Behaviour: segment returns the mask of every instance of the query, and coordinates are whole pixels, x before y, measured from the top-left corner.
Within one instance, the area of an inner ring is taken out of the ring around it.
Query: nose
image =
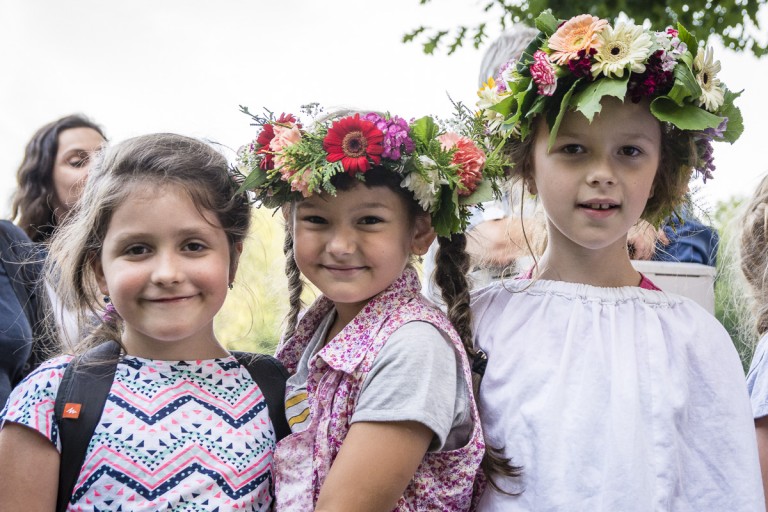
[[[610,185],[614,185],[616,182],[616,177],[613,167],[612,169],[611,162],[606,158],[600,158],[594,160],[591,165],[587,174],[587,181],[591,186]]]
[[[159,286],[170,286],[180,283],[183,279],[183,273],[180,262],[180,258],[170,251],[159,251],[155,259],[152,274],[152,282]]]
[[[353,230],[348,228],[339,226],[335,229],[333,229],[326,244],[326,251],[330,254],[337,257],[351,254],[355,248],[355,239]]]

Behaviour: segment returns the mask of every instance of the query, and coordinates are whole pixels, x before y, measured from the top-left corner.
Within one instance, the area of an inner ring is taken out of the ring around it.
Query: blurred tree
[[[648,19],[653,27],[665,27],[679,21],[700,41],[706,41],[710,35],[719,36],[725,46],[736,51],[751,51],[757,58],[768,53],[768,44],[765,40],[765,34],[761,34],[757,13],[767,0],[606,0],[600,3],[589,0],[486,0],[483,9],[490,17],[495,16],[502,29],[513,23],[533,24],[534,19],[544,10],[551,9],[557,18],[565,19],[584,12],[603,18],[612,18],[622,12],[639,24]],[[451,54],[464,44],[464,40],[471,40],[475,48],[482,46],[488,36],[486,29],[488,23],[484,22],[474,27],[460,26],[452,30],[434,29],[422,25],[404,36],[403,42],[411,42],[422,36],[427,39],[423,44],[423,51],[428,54],[434,53],[442,43],[448,42],[447,53]],[[432,0],[418,0],[423,5]],[[757,38],[762,35],[762,42]]]

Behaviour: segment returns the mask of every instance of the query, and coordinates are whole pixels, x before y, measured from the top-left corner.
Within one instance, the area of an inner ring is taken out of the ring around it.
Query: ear
[[[420,256],[426,254],[430,246],[437,236],[431,223],[431,217],[427,214],[422,215],[418,215],[415,220],[411,243],[411,253]]]
[[[292,223],[292,215],[293,211],[292,204],[291,202],[287,202],[281,207],[281,211],[285,222],[289,224]]]
[[[536,195],[538,192],[536,185],[535,180],[533,176],[529,176],[525,178],[525,185],[529,191],[531,195]]]
[[[100,292],[104,295],[109,295],[108,287],[104,273],[100,255],[92,252],[89,256],[89,263],[94,273]]]
[[[236,242],[232,249],[233,251],[230,257],[229,282],[231,284],[234,280],[238,269],[240,256],[241,256],[244,244],[241,242]]]

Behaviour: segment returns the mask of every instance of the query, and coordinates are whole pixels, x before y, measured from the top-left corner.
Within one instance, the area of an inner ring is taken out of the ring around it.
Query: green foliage
[[[717,202],[713,218],[713,223],[720,236],[717,263],[717,279],[715,285],[715,316],[721,322],[728,332],[741,359],[744,370],[748,369],[754,351],[756,339],[752,330],[750,313],[748,304],[745,299],[744,284],[735,260],[738,244],[734,241],[738,234],[739,228],[737,220],[743,200],[742,198],[731,198],[726,201]]]
[[[522,23],[533,25],[535,18],[544,10],[551,9],[557,17],[564,19],[583,13],[589,13],[602,18],[612,19],[622,12],[639,24],[648,19],[652,27],[659,30],[679,22],[686,27],[694,37],[703,42],[711,36],[718,36],[725,46],[737,51],[748,51],[758,57],[768,53],[768,44],[756,37],[761,32],[758,21],[758,12],[767,0],[659,0],[638,1],[634,0],[609,0],[601,2],[593,2],[589,0],[486,0],[483,10],[491,17],[495,17],[502,29],[513,23]],[[403,42],[413,42],[423,35],[427,38],[423,45],[423,52],[433,54],[443,43],[447,44],[447,54],[451,54],[458,49],[466,38],[471,37],[474,48],[480,48],[487,39],[487,23],[483,22],[473,28],[462,25],[450,30],[420,26],[403,37]],[[423,5],[430,0],[419,0]]]
[[[284,235],[283,220],[278,210],[277,215],[264,207],[254,211],[250,236],[246,242],[240,261],[233,289],[229,293],[225,303],[215,320],[215,332],[220,342],[231,349],[273,354],[279,339],[282,320],[288,309],[288,294],[282,254],[282,247]]]

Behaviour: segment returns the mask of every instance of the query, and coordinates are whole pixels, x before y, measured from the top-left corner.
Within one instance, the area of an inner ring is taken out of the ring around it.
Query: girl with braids
[[[499,445],[526,469],[520,480],[500,480],[500,488],[520,495],[503,494],[490,487],[479,500],[480,511],[651,511],[756,511],[764,509],[754,431],[740,359],[726,331],[710,314],[690,299],[664,293],[632,267],[627,248],[628,231],[641,217],[655,225],[681,205],[693,170],[712,179],[711,140],[735,141],[743,128],[734,97],[715,76],[721,65],[681,27],[656,33],[628,22],[610,23],[586,13],[562,22],[546,11],[535,22],[541,32],[495,90],[480,91],[490,136],[503,145],[514,165],[510,170],[541,201],[546,216],[548,245],[540,259],[524,278],[492,285],[475,293],[472,305],[476,341],[488,357],[478,402],[488,442]]]
[[[233,282],[250,219],[250,204],[245,194],[238,194],[225,157],[203,142],[174,134],[154,134],[129,139],[102,152],[89,176],[81,198],[66,223],[54,234],[47,263],[64,303],[80,313],[80,329],[88,335],[69,352],[79,355],[108,352],[116,372],[72,492],[56,505],[60,461],[65,460],[60,431],[54,418],[54,404],[66,367],[74,361],[71,353],[44,363],[14,390],[1,416],[0,445],[0,510],[179,510],[206,509],[264,511],[272,510],[272,455],[276,440],[262,391],[245,368],[216,339],[212,324]]]
[[[286,222],[286,252],[291,301],[286,330],[276,355],[292,375],[287,382],[286,413],[293,433],[279,443],[275,454],[277,510],[310,511],[468,510],[471,504],[473,481],[484,455],[484,442],[473,398],[470,365],[473,356],[463,231],[468,215],[467,206],[481,200],[503,167],[466,136],[442,131],[429,116],[409,123],[396,116],[345,112],[320,119],[306,132],[293,116],[284,114],[278,119],[253,118],[264,127],[256,140],[241,152],[240,167],[247,176],[244,183],[267,207],[282,207]],[[412,257],[424,255],[437,234],[441,248],[437,267],[448,317],[423,297]],[[303,276],[322,293],[299,320]]]
[[[739,223],[742,228],[740,243],[740,265],[741,271],[751,291],[751,297],[753,320],[752,331],[761,338],[755,350],[747,377],[747,384],[751,399],[753,415],[755,422],[764,490],[768,491],[768,368],[768,357],[767,353],[768,341],[768,175],[762,180],[751,198]]]

